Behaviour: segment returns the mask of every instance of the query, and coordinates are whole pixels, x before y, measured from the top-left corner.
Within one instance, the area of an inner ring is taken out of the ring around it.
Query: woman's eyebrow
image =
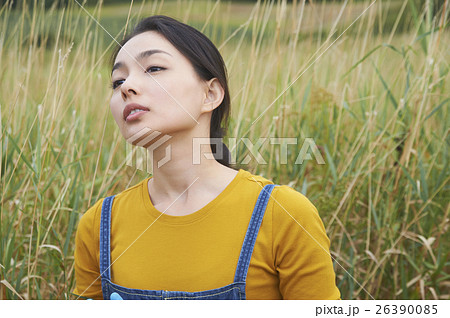
[[[144,51],[138,54],[135,58],[135,60],[140,61],[146,57],[150,56],[157,53],[163,53],[172,56],[171,54],[165,51],[157,49],[152,49],[154,50],[150,50]],[[119,62],[115,63],[112,69],[111,74],[117,69],[123,66],[124,65],[122,62]]]

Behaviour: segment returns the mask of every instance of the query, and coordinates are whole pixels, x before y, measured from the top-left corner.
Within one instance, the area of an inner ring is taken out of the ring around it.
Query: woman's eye
[[[147,73],[151,73],[149,72],[153,71],[155,72],[159,70],[163,70],[166,68],[156,66],[153,66],[149,67],[146,71]]]
[[[146,73],[151,73],[163,70],[166,68],[155,66],[150,66],[146,71]],[[126,80],[122,79],[121,80],[117,80],[113,82],[112,81],[111,88],[114,90],[119,86]]]
[[[112,81],[111,87],[112,89],[116,89],[124,80],[117,80],[113,82]]]

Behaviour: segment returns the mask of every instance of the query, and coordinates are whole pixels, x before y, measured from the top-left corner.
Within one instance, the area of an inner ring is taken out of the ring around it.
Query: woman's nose
[[[128,78],[127,78],[121,86],[121,90],[123,99],[125,100],[131,96],[131,95],[135,95],[139,94],[139,90],[137,88],[135,83],[132,79]]]

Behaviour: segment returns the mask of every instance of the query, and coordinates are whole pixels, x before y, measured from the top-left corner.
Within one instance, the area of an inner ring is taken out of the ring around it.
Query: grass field
[[[122,39],[126,24],[128,31],[140,18],[154,14],[167,14],[200,29],[217,45],[227,64],[232,101],[232,114],[228,137],[249,137],[254,144],[261,137],[297,137],[301,142],[288,148],[288,164],[280,164],[279,145],[265,145],[260,152],[269,164],[258,166],[254,160],[240,167],[302,192],[317,206],[330,238],[338,286],[345,299],[450,299],[449,172],[448,168],[450,81],[450,61],[449,2],[439,7],[417,6],[417,1],[405,0],[325,3],[319,0],[307,5],[295,0],[293,5],[278,0],[236,5],[227,1],[136,1],[130,11],[130,4],[81,8],[74,0],[62,9],[29,6],[22,10],[11,10],[5,5],[0,8],[0,105],[1,114],[0,299],[70,299],[74,285],[73,256],[76,226],[81,215],[100,198],[120,192],[147,177],[146,172],[125,164],[125,143],[109,110],[109,56],[115,43],[94,18],[116,39]],[[325,161],[323,166],[311,160],[294,164],[304,139],[313,138]],[[236,150],[238,163],[249,153],[245,145],[239,144]]]

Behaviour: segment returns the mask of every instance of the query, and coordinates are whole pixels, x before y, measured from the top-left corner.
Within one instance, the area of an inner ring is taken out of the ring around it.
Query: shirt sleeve
[[[72,293],[81,299],[91,298],[92,299],[103,299],[101,285],[101,281],[99,265],[99,232],[101,208],[103,199],[101,199],[84,214],[81,218],[78,225],[76,234],[75,243],[74,263],[76,286]]]
[[[302,194],[287,186],[275,187],[272,194],[273,204],[272,216],[273,220],[273,252],[275,264],[279,277],[279,289],[284,299],[316,299],[333,300],[340,299],[340,292],[336,285],[332,259],[329,252],[330,242],[319,214],[315,206]]]

